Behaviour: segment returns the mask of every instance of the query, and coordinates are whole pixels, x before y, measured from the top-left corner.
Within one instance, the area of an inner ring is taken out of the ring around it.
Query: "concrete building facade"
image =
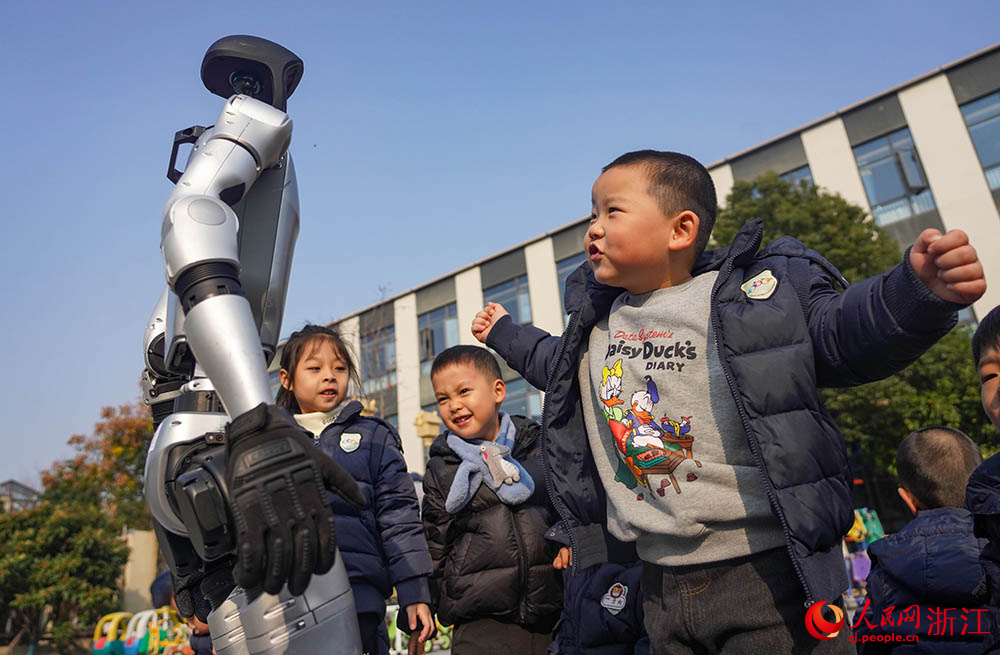
[[[1000,107],[1000,43],[709,165],[721,205],[737,180],[750,180],[771,170],[791,181],[807,180],[862,207],[905,248],[925,227],[966,230],[980,254],[991,286],[968,318],[982,316],[1000,301]],[[418,436],[417,424],[424,425],[436,406],[428,375],[433,356],[454,344],[475,344],[468,328],[474,315],[489,301],[501,302],[518,322],[533,324],[559,335],[565,323],[562,300],[565,279],[583,260],[583,239],[589,221],[586,216],[334,322],[358,353],[364,390],[382,416],[398,426],[410,471],[423,472],[430,438]],[[509,393],[505,410],[539,417],[543,395],[509,369],[503,370]],[[272,367],[273,384],[277,384],[277,357]]]

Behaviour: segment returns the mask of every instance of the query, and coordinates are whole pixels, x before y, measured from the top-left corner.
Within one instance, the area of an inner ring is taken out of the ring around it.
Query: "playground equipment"
[[[124,643],[123,655],[153,655],[161,652],[168,646],[187,643],[188,637],[188,630],[171,607],[164,606],[158,609],[151,609],[142,611],[134,615],[127,625],[123,639]]]
[[[95,627],[92,643],[92,654],[97,655],[125,655],[124,646],[124,635],[123,624],[134,616],[128,612],[115,612],[102,616]]]

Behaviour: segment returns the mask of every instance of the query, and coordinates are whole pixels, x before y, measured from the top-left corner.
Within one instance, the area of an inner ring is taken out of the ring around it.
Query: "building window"
[[[418,316],[419,343],[421,362],[421,376],[429,376],[434,357],[444,350],[459,343],[457,311],[456,302]]]
[[[987,181],[991,190],[1000,189],[1000,91],[961,106],[961,110],[978,156],[985,173]]]
[[[515,323],[520,324],[528,324],[532,321],[527,276],[523,275],[516,278],[483,290],[484,302],[495,302],[501,304],[508,312]]]
[[[383,417],[383,420],[390,424],[398,430],[399,426],[398,418],[398,414],[393,414]]]
[[[890,224],[933,209],[936,205],[926,180],[918,155],[908,128],[904,128],[888,135],[860,145],[853,150],[875,221],[879,226]]]
[[[557,272],[559,287],[559,295],[563,316],[564,328],[568,323],[568,315],[565,308],[565,299],[566,283],[568,278],[586,259],[585,253],[581,252],[561,260],[557,262]]]
[[[788,182],[797,189],[801,187],[801,183],[804,181],[807,186],[811,186],[814,184],[810,168],[807,164],[797,169],[788,172],[780,176],[783,179]]]
[[[392,389],[396,386],[395,333],[394,327],[390,326],[361,337],[361,369],[360,373],[364,392],[367,396],[371,397],[380,392]]]
[[[522,378],[506,382],[506,397],[500,409],[509,414],[522,415],[540,421],[542,412],[542,402],[540,393],[532,387]]]

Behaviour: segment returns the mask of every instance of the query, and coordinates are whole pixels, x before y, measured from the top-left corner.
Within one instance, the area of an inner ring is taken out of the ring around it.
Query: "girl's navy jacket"
[[[336,420],[324,429],[318,439],[318,446],[351,473],[368,502],[366,507],[359,510],[331,492],[330,499],[335,518],[336,540],[350,579],[358,613],[372,612],[385,613],[385,601],[395,586],[401,608],[414,603],[430,603],[428,579],[432,574],[432,565],[420,518],[414,485],[403,459],[400,438],[392,426],[378,418],[361,416],[362,404],[352,400],[345,407]]]

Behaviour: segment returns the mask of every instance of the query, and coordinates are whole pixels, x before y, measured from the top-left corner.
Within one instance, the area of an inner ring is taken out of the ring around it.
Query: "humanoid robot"
[[[144,398],[153,408],[155,433],[147,457],[144,488],[160,546],[172,572],[179,609],[185,614],[206,614],[218,655],[300,653],[361,654],[361,643],[349,580],[336,547],[327,491],[333,491],[358,504],[365,502],[350,476],[275,410],[266,369],[277,345],[299,217],[296,178],[288,148],[293,124],[284,110],[304,71],[301,59],[278,44],[257,37],[230,36],[213,43],[203,59],[201,74],[207,89],[227,99],[214,127],[191,127],[176,134],[167,175],[176,185],[164,208],[161,245],[168,283],[145,330]],[[180,144],[194,144],[183,174],[175,168]]]

